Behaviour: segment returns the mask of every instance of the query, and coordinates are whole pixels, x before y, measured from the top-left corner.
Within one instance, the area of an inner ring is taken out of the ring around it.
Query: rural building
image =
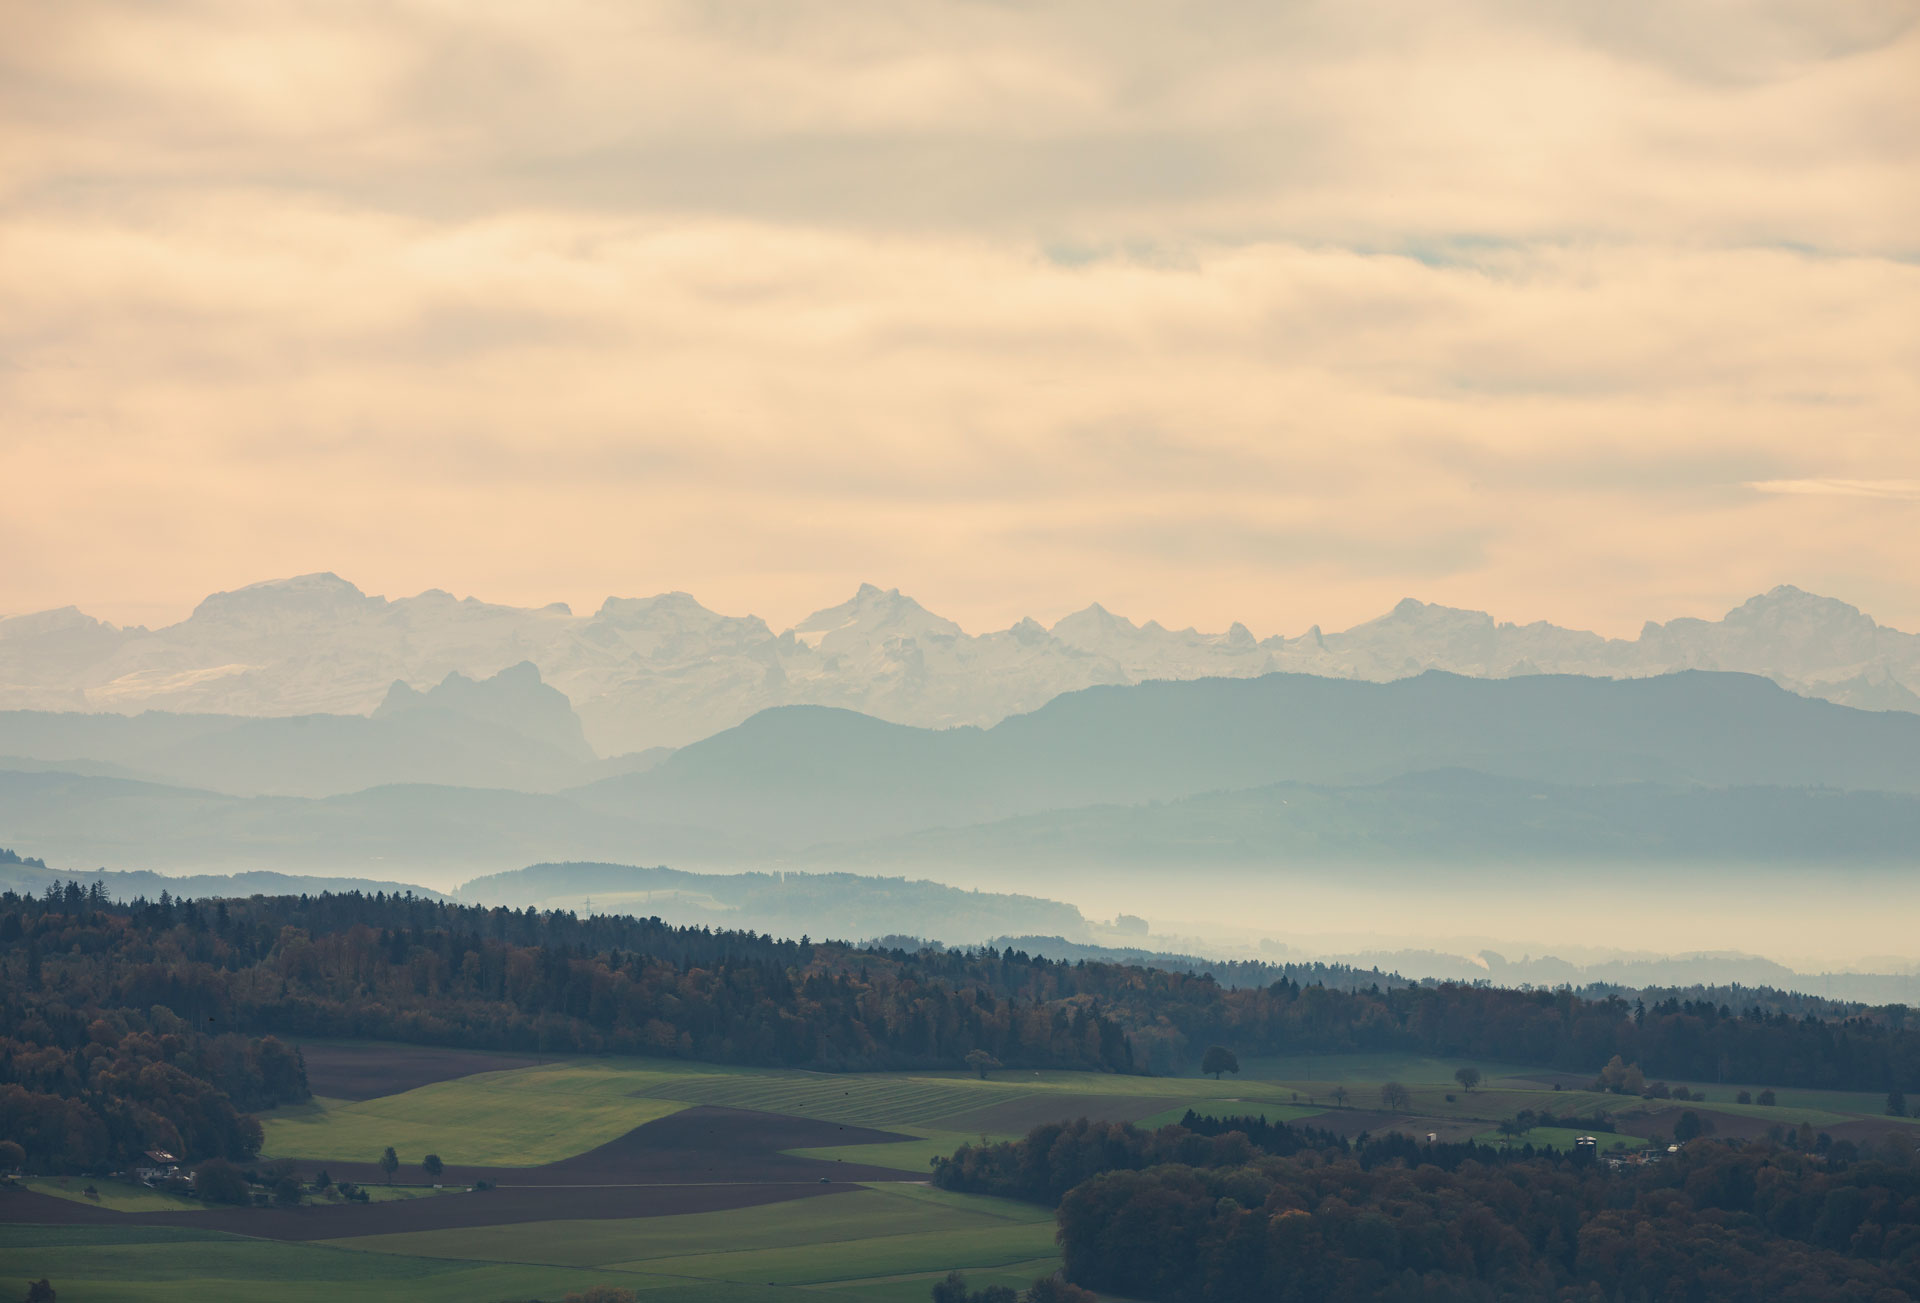
[[[143,1152],[144,1163],[133,1170],[136,1179],[150,1184],[169,1179],[179,1175],[179,1164],[176,1156],[165,1150],[151,1149]]]

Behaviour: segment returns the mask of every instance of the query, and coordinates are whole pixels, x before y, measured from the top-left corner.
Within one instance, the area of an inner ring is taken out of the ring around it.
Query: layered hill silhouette
[[[1797,696],[1754,676],[1700,672],[1622,681],[1558,676],[1481,680],[1433,672],[1386,684],[1286,675],[1088,689],[989,728],[917,729],[818,706],[779,708],[671,755],[655,767],[549,795],[414,783],[316,799],[221,794],[92,774],[0,772],[0,830],[53,861],[130,868],[267,868],[407,879],[429,869],[481,872],[555,859],[719,866],[802,864],[818,869],[943,861],[962,873],[968,859],[1020,857],[1023,863],[1295,863],[1360,856],[1404,860],[1695,859],[1910,862],[1920,829],[1920,715],[1857,710]]]
[[[575,794],[584,805],[624,817],[678,819],[795,844],[861,839],[938,826],[961,826],[1047,810],[1161,800],[1282,783],[1371,784],[1409,773],[1451,768],[1565,784],[1648,782],[1686,786],[1822,787],[1920,793],[1920,715],[1855,710],[1797,696],[1755,676],[1692,672],[1623,681],[1554,675],[1487,681],[1437,672],[1383,684],[1285,674],[1087,689],[987,729],[915,730],[843,711],[801,707],[763,712],[745,724],[677,752],[652,770],[605,780]]]
[[[975,636],[897,591],[864,585],[849,599],[778,633],[757,617],[714,613],[685,593],[608,600],[591,615],[577,616],[561,604],[522,609],[439,592],[388,600],[329,573],[257,584],[209,597],[185,620],[164,628],[115,627],[70,608],[0,619],[0,709],[132,713],[146,710],[250,716],[367,715],[388,701],[394,681],[424,689],[454,673],[480,680],[527,661],[574,706],[591,747],[602,756],[690,744],[779,705],[830,705],[917,727],[987,726],[1084,687],[1288,672],[1385,682],[1435,668],[1484,678],[1553,673],[1624,677],[1703,669],[1756,673],[1803,694],[1870,709],[1920,711],[1920,637],[1886,627],[1844,602],[1782,586],[1742,604],[1719,620],[1683,619],[1647,624],[1636,639],[1613,639],[1543,623],[1509,624],[1484,613],[1405,600],[1381,617],[1346,630],[1259,638],[1239,623],[1218,634],[1137,624],[1095,604],[1046,626],[1031,619]]]

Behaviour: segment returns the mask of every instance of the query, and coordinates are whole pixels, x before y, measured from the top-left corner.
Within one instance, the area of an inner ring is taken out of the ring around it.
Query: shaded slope
[[[876,840],[815,847],[804,858],[821,864],[915,866],[925,871],[970,864],[1191,865],[1260,865],[1348,860],[1358,862],[1703,862],[1912,866],[1920,856],[1920,797],[1901,794],[1776,787],[1700,788],[1641,783],[1586,787],[1556,786],[1456,770],[1405,776],[1382,784],[1343,788],[1293,783],[1134,805],[1105,804]]]
[[[1286,675],[1087,689],[987,729],[915,730],[821,707],[776,709],[677,753],[653,771],[606,780],[576,793],[581,802],[605,811],[656,817],[670,811],[691,822],[753,833],[788,844],[869,838],[1101,803],[1163,800],[1283,782],[1341,784],[1377,782],[1407,773],[1454,767],[1567,784],[1631,781],[1920,791],[1920,717],[1859,711],[1799,697],[1752,676],[1700,672],[1622,681],[1554,676],[1485,681],[1433,672],[1387,684]]]

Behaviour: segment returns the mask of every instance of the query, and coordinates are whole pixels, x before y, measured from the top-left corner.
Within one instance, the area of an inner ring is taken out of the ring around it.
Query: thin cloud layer
[[[1645,618],[1708,612],[1781,580],[1837,592],[1895,623],[1920,623],[1916,503],[1920,314],[1920,4],[1621,5],[909,4],[339,5],[203,2],[25,7],[0,69],[0,477],[21,486],[0,522],[6,611],[75,602],[120,619],[170,619],[201,593],[273,574],[332,568],[390,593],[440,586],[524,603],[687,588],[712,605],[787,622],[865,579],[901,585],[975,629],[1099,601],[1166,622],[1287,632],[1368,617],[1405,594],[1622,632]]]

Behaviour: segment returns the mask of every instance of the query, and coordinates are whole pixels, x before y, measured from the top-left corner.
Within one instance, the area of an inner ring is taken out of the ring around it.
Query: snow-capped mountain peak
[[[1920,707],[1920,638],[1885,627],[1847,603],[1784,585],[1741,604],[1720,620],[1683,619],[1648,624],[1637,639],[1614,639],[1544,623],[1502,624],[1487,613],[1404,599],[1383,616],[1339,632],[1259,639],[1241,622],[1218,634],[1134,622],[1095,603],[1046,627],[1026,618],[999,632],[972,635],[898,590],[864,584],[844,603],[818,611],[778,636],[759,617],[720,615],[683,592],[607,600],[592,616],[575,617],[563,606],[516,608],[433,590],[405,599],[373,597],[333,573],[318,573],[247,586],[203,600],[188,619],[163,629],[116,628],[69,608],[0,620],[0,708],[211,711],[240,714],[364,713],[485,685],[485,697],[547,712],[557,688],[578,712],[592,746],[604,755],[683,744],[722,730],[769,706],[802,703],[843,706],[897,722],[922,725],[989,724],[1089,685],[1286,671],[1380,681],[1437,669],[1485,677],[1548,672],[1631,677],[1688,668],[1732,669],[1766,675],[1794,690],[1872,709]]]

